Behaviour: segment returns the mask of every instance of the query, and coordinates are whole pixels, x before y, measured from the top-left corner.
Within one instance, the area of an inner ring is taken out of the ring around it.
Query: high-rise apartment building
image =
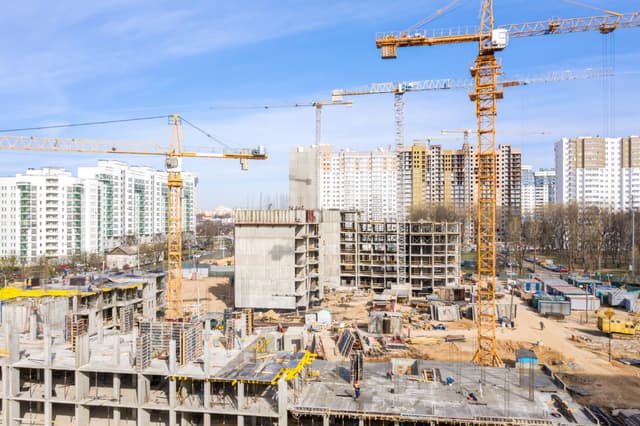
[[[554,169],[540,169],[534,173],[535,197],[535,204],[536,208],[541,208],[548,204],[556,203],[556,173]]]
[[[146,167],[131,167],[119,161],[100,161],[97,167],[80,168],[76,178],[68,171],[58,168],[30,169],[24,174],[0,178],[0,257],[15,256],[22,263],[28,264],[36,262],[40,257],[54,257],[62,259],[86,253],[101,253],[118,245],[164,240],[167,228],[167,173]],[[195,233],[195,177],[189,173],[182,173],[185,180],[183,202],[183,229],[185,233]]]
[[[397,206],[396,198],[397,186],[397,158],[395,152],[380,149],[372,152],[356,152],[345,150],[334,152],[331,145],[315,145],[307,147],[299,147],[290,152],[289,173],[289,206],[294,207],[301,207],[309,209],[345,209],[362,211],[370,220],[380,220],[397,216]]]
[[[462,214],[469,211],[474,211],[477,198],[477,151],[471,144],[465,144],[459,149],[442,149],[441,145],[414,144],[400,148],[398,152],[399,160],[399,185],[401,210],[407,217],[412,210],[442,206],[450,208]],[[509,215],[520,215],[521,203],[521,151],[508,145],[500,145],[496,151],[496,163],[497,185],[496,192],[498,211],[498,231],[500,236]],[[467,225],[466,234],[473,228]]]
[[[580,204],[594,205],[619,210],[630,209],[632,200],[635,207],[640,206],[640,137],[636,136],[613,138],[591,137],[565,138],[555,143],[556,179],[556,200],[561,203],[576,202]]]
[[[91,243],[87,238],[87,229],[92,225],[91,206],[85,194],[95,190],[96,182],[83,180],[72,176],[70,172],[57,168],[45,168],[40,170],[30,169],[25,173],[12,177],[0,178],[0,199],[2,203],[0,225],[0,256],[15,256],[25,263],[31,263],[43,256],[68,257],[80,252],[83,246]]]
[[[104,241],[104,248],[108,249],[135,241],[140,242],[160,241],[165,237],[167,230],[167,173],[150,167],[132,166],[120,161],[108,160],[100,160],[96,167],[80,167],[77,174],[80,178],[97,180],[101,185],[101,193],[98,197],[102,216],[99,228],[102,234],[98,237]],[[195,192],[196,180],[192,173],[183,172],[184,187],[183,192],[183,233],[195,233]]]
[[[555,170],[551,169],[541,169],[536,171],[529,165],[522,165],[521,172],[522,177],[521,190],[521,203],[522,217],[526,219],[533,218],[538,211],[545,206],[556,201],[556,179]]]

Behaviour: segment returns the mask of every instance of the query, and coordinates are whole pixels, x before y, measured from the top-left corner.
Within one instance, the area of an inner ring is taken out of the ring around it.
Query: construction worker
[[[540,321],[540,329],[541,331],[544,330],[544,322],[542,321]]]
[[[358,381],[356,381],[353,386],[354,388],[354,400],[358,400],[360,396],[360,386]]]

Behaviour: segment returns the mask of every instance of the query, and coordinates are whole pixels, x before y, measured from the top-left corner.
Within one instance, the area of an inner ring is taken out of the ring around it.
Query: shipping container
[[[564,301],[553,301],[541,300],[538,304],[538,312],[543,315],[558,316],[567,316],[571,314],[571,306],[570,302]]]
[[[592,311],[596,310],[600,308],[600,299],[590,295],[586,296],[579,296],[571,295],[567,296],[567,300],[571,303],[571,310],[574,311],[586,311],[584,310]]]

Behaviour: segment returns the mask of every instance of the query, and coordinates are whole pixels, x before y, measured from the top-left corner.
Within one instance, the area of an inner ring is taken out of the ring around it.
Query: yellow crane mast
[[[394,32],[381,33],[376,36],[376,46],[380,48],[383,59],[397,58],[398,47],[427,46],[473,42],[478,43],[478,55],[470,71],[475,83],[470,96],[476,107],[478,156],[477,202],[478,212],[477,242],[478,264],[477,305],[477,349],[473,361],[482,366],[499,366],[503,363],[496,349],[496,307],[495,303],[496,267],[496,165],[495,142],[495,118],[497,111],[497,100],[503,97],[502,87],[497,79],[502,73],[501,63],[495,58],[495,53],[506,48],[509,38],[513,38],[592,31],[608,34],[619,28],[640,27],[640,11],[626,14],[564,19],[557,19],[519,24],[511,24],[494,27],[493,0],[482,0],[482,10],[479,30],[455,29],[429,33],[424,30],[398,33]]]
[[[12,150],[54,152],[112,154],[166,156],[168,196],[167,207],[168,286],[166,320],[179,321],[183,319],[182,289],[182,198],[183,182],[181,164],[183,158],[200,158],[239,159],[243,170],[248,170],[248,160],[266,160],[267,156],[263,147],[251,149],[226,150],[222,152],[205,152],[183,151],[181,132],[181,117],[175,113],[170,118],[172,133],[168,150],[162,145],[152,142],[130,142],[86,139],[4,135],[0,137],[0,150]]]

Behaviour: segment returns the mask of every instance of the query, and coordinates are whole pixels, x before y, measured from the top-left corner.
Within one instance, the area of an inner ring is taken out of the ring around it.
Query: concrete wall
[[[319,187],[317,166],[318,146],[313,146],[309,147],[300,147],[296,148],[290,152],[289,167],[289,194],[288,198],[290,207],[303,207],[309,209],[317,209],[319,201],[318,190]]]
[[[277,226],[251,225],[235,226],[235,278],[234,283],[235,307],[247,307],[269,309],[295,309],[294,284],[294,227],[289,225]]]
[[[339,286],[340,282],[340,222],[341,218],[340,211],[336,210],[322,210],[319,227],[320,243],[320,251],[319,255],[320,283],[324,289],[329,288],[335,288]]]

